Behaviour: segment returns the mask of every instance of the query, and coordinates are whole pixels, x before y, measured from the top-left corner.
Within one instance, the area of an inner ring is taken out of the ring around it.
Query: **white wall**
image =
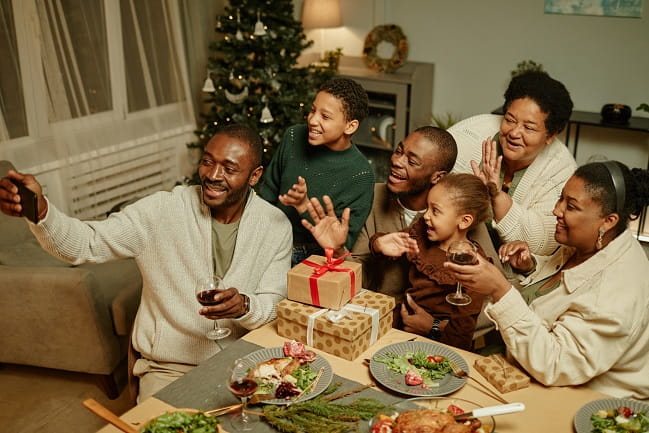
[[[345,55],[361,56],[365,35],[376,25],[392,23],[401,26],[410,43],[409,60],[435,63],[433,112],[437,114],[451,113],[460,118],[489,111],[502,104],[502,97],[512,71],[519,61],[530,59],[542,64],[548,73],[564,83],[570,91],[576,110],[599,112],[604,103],[624,103],[634,109],[642,102],[649,102],[649,2],[645,1],[643,18],[625,18],[544,14],[544,0],[498,0],[484,1],[462,0],[443,1],[435,0],[341,0],[344,28],[324,30],[324,49],[342,48]],[[578,163],[584,163],[591,154],[597,153],[621,160],[629,165],[647,167],[649,134],[582,127],[579,144]],[[307,35],[319,44],[321,31],[312,29]],[[648,113],[634,111],[633,116],[649,117]],[[297,15],[301,10],[301,0],[295,0]],[[313,50],[321,50],[317,43]]]

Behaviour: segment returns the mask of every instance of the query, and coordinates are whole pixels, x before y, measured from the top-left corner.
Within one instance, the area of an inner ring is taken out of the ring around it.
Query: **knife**
[[[525,410],[525,404],[518,402],[516,403],[512,403],[501,405],[492,406],[481,408],[475,409],[471,411],[456,415],[454,415],[455,419],[475,418],[498,415],[506,414],[510,413],[519,412]]]

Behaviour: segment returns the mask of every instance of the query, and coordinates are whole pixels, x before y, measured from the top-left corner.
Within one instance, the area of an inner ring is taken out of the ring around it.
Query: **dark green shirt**
[[[263,183],[260,189],[260,196],[276,206],[284,212],[292,223],[294,243],[315,243],[315,240],[309,231],[302,226],[301,219],[308,218],[308,213],[298,214],[295,208],[282,205],[278,199],[278,195],[286,193],[301,175],[306,181],[308,197],[322,199],[322,195],[328,195],[333,201],[336,214],[340,216],[345,207],[349,207],[351,211],[348,236],[345,246],[351,249],[370,211],[373,202],[374,174],[372,168],[367,159],[355,145],[340,151],[334,151],[324,146],[313,146],[308,143],[308,130],[306,125],[294,125],[285,132],[283,139],[265,173]]]

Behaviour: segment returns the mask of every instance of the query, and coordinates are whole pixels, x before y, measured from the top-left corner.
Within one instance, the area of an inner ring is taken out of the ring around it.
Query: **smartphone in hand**
[[[35,224],[39,223],[38,222],[38,209],[37,196],[34,192],[29,189],[21,182],[11,179],[10,179],[18,188],[21,199],[20,204],[22,208],[21,215],[22,216],[26,217]]]

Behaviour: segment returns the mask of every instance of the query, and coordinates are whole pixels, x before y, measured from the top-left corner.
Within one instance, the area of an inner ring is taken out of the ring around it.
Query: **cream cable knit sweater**
[[[493,224],[503,243],[519,240],[526,241],[534,254],[550,255],[559,245],[554,239],[556,219],[552,213],[554,206],[560,195],[564,185],[577,168],[576,162],[564,144],[557,138],[542,150],[531,165],[527,169],[514,192],[512,207],[501,221]],[[480,162],[482,158],[482,141],[488,137],[492,137],[498,132],[502,116],[487,114],[481,114],[464,120],[452,126],[449,130],[457,142],[458,156],[453,172],[473,173],[470,164],[471,159]]]
[[[204,336],[213,322],[198,314],[200,306],[194,295],[194,287],[198,280],[212,275],[211,226],[209,209],[202,203],[199,187],[178,186],[169,192],[159,192],[144,198],[102,221],[83,222],[63,214],[50,203],[46,218],[31,228],[43,247],[52,254],[74,264],[86,262],[101,262],[128,257],[134,257],[143,277],[142,299],[135,321],[133,336],[134,347],[146,358],[158,361],[195,365],[218,352],[218,346]],[[221,320],[221,325],[232,327],[233,333],[222,345],[276,318],[275,305],[286,296],[286,274],[289,269],[292,241],[291,225],[283,213],[251,192],[248,198],[239,228],[232,264],[224,278],[224,284],[250,296],[250,312],[239,319]]]

